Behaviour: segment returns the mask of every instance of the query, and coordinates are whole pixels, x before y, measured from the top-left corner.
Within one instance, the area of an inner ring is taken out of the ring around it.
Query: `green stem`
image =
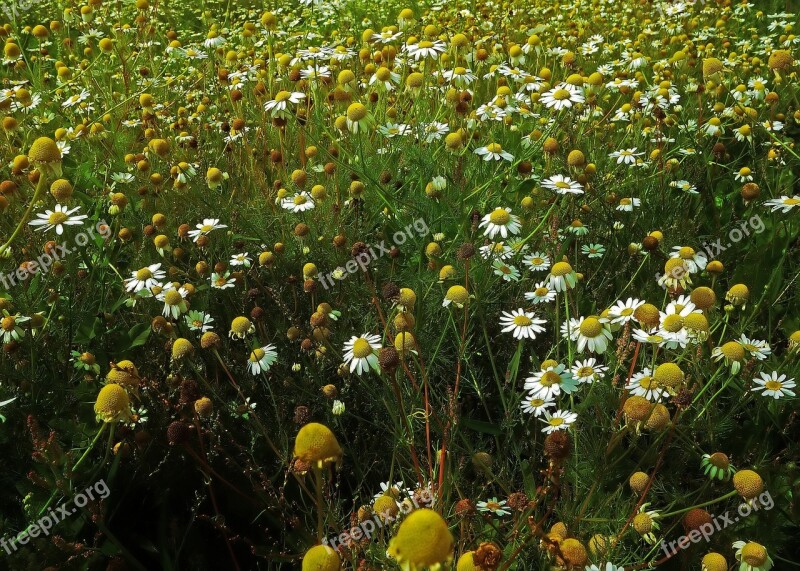
[[[34,205],[36,204],[45,188],[46,177],[41,173],[39,173],[39,179],[36,186],[35,192],[28,206],[14,231],[7,241],[0,248],[0,256],[2,256],[8,249],[18,235],[22,230],[29,218]]]

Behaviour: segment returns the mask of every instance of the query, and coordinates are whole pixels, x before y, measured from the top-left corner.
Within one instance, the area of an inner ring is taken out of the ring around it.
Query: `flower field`
[[[0,570],[348,570],[779,571],[800,569],[800,407],[795,379],[800,378],[800,7],[791,0],[588,0],[369,2],[362,0],[189,0],[6,0],[0,7],[0,414]]]

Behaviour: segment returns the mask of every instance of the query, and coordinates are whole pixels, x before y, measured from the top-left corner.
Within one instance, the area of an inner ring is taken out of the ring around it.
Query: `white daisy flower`
[[[602,364],[598,364],[596,358],[589,358],[582,361],[576,360],[574,364],[570,370],[573,377],[579,384],[590,383],[600,379],[607,372],[608,368]]]
[[[219,219],[204,219],[202,223],[196,225],[196,229],[188,232],[188,236],[196,242],[199,236],[209,234],[212,230],[227,228],[227,225],[219,224]]]
[[[643,397],[652,402],[659,402],[668,396],[668,391],[664,388],[657,385],[653,379],[651,368],[645,368],[641,371],[633,375],[625,388],[633,395]]]
[[[350,373],[354,372],[359,375],[372,369],[378,372],[379,366],[377,352],[381,347],[381,336],[366,333],[361,336],[354,336],[344,344],[344,363],[349,364]]]
[[[531,271],[548,271],[551,265],[551,260],[547,255],[541,252],[535,252],[523,258],[523,264],[527,265]]]
[[[521,406],[522,413],[531,414],[537,417],[542,416],[544,412],[557,405],[551,397],[539,397],[529,393],[522,401]]]
[[[546,320],[537,318],[533,312],[528,312],[521,308],[509,312],[503,311],[500,320],[500,324],[504,333],[511,332],[515,339],[535,339],[537,334],[545,331],[542,325],[546,324]]]
[[[166,277],[166,273],[160,269],[161,263],[156,263],[132,272],[132,277],[128,279],[124,282],[127,291],[134,293],[160,285],[161,281]]]
[[[608,156],[611,158],[615,158],[618,165],[619,164],[623,164],[632,165],[637,162],[637,157],[643,155],[643,152],[638,152],[636,147],[633,148],[625,149],[618,151],[613,152]]]
[[[754,392],[764,391],[760,393],[765,397],[771,397],[778,399],[787,396],[792,397],[796,394],[793,390],[796,386],[794,379],[787,379],[787,375],[778,373],[776,370],[770,373],[759,372],[760,378],[754,378],[753,382],[757,385],[750,390]]]
[[[66,205],[57,204],[54,211],[47,210],[43,213],[36,213],[37,219],[31,221],[28,225],[36,227],[36,231],[46,231],[51,229],[55,229],[57,235],[62,235],[64,231],[64,226],[81,225],[88,215],[75,215],[80,209],[79,205],[70,210]]]
[[[629,298],[624,301],[620,300],[616,302],[616,304],[610,308],[608,314],[612,324],[623,324],[632,320],[635,312],[641,305],[644,305],[645,301],[633,298]]]
[[[561,410],[557,410],[554,414],[551,415],[548,410],[544,412],[544,418],[539,419],[547,425],[542,430],[543,433],[548,434],[562,430],[567,430],[577,419],[577,414],[573,412]]]
[[[277,358],[276,346],[269,344],[262,347],[258,347],[253,350],[248,358],[248,369],[252,375],[256,376],[263,372],[267,372],[275,362]]]
[[[553,289],[550,288],[547,281],[537,283],[534,290],[524,294],[525,299],[535,304],[549,303],[555,300],[557,296],[557,292]]]
[[[764,205],[770,207],[772,212],[778,211],[780,210],[783,214],[787,213],[794,208],[800,205],[800,195],[795,195],[791,197],[784,195],[776,199],[771,199],[764,202]]]
[[[568,194],[577,194],[579,195],[584,193],[583,187],[581,184],[567,176],[561,175],[555,175],[543,180],[541,184],[542,187],[552,190],[561,195]]]
[[[585,99],[580,88],[567,83],[562,82],[557,85],[543,94],[539,101],[547,107],[559,110],[569,108],[578,103],[583,103]]]
[[[484,235],[493,240],[498,233],[505,239],[510,235],[515,235],[519,233],[521,227],[519,219],[516,215],[511,214],[511,208],[498,207],[493,211],[483,217],[479,227],[486,227]]]

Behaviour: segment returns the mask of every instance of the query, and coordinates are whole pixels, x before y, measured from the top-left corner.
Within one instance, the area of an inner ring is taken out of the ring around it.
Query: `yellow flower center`
[[[535,295],[539,297],[543,297],[547,295],[549,292],[548,288],[544,287],[540,287],[535,290]]]
[[[501,145],[497,143],[491,143],[486,146],[486,150],[490,153],[499,153],[503,150],[502,149]]]
[[[634,309],[627,307],[620,311],[620,315],[623,316],[629,316],[633,314],[634,313]]]
[[[140,281],[145,281],[151,279],[153,276],[152,271],[148,268],[143,268],[138,270],[136,274],[136,279]]]
[[[277,93],[275,97],[275,101],[278,102],[282,102],[287,100],[291,97],[291,93],[287,91],[283,90]]]
[[[513,318],[513,323],[518,326],[525,327],[532,325],[532,320],[528,317],[524,315],[518,315]]]
[[[295,196],[293,201],[295,205],[302,205],[306,203],[307,201],[306,197],[302,195],[298,195],[296,196]]]
[[[679,250],[679,254],[680,258],[685,259],[691,259],[694,257],[695,253],[694,249],[690,247],[686,246],[688,247],[683,247]]]
[[[67,220],[68,216],[62,212],[54,212],[48,216],[48,223],[55,226],[61,224]]]
[[[745,354],[744,348],[738,343],[734,341],[726,343],[721,347],[721,351],[726,359],[733,361],[743,361]]]
[[[754,567],[761,567],[767,560],[767,552],[764,546],[754,542],[748,542],[742,549],[741,555],[744,562]]]
[[[592,317],[588,317],[581,322],[580,327],[580,332],[583,336],[592,338],[600,335],[602,331],[602,325],[600,321],[596,318]]]
[[[550,273],[554,276],[561,277],[570,274],[573,270],[570,264],[566,262],[556,262],[553,266]]]
[[[4,331],[13,331],[15,327],[16,322],[14,317],[8,316],[9,317],[4,317],[0,323],[0,325]]]
[[[165,304],[170,305],[176,305],[180,303],[183,299],[180,293],[173,289],[166,292],[164,298]]]
[[[549,387],[561,383],[561,378],[559,374],[554,371],[546,371],[542,376],[540,380],[540,384],[545,387]]]
[[[558,100],[564,100],[569,99],[570,95],[570,92],[566,89],[561,88],[556,90],[553,94],[553,99]]]
[[[577,374],[578,377],[588,377],[593,375],[595,370],[591,367],[585,366],[580,368],[579,367]]]
[[[367,340],[363,338],[359,338],[354,342],[353,347],[353,353],[355,357],[360,359],[365,358],[372,354],[373,350],[370,344]]]
[[[563,424],[564,423],[564,419],[559,417],[553,417],[548,420],[549,425],[554,426],[559,426]]]
[[[509,212],[502,208],[497,208],[491,213],[490,218],[490,223],[501,226],[506,225],[510,221],[511,217]]]
[[[251,353],[250,357],[250,361],[254,362],[258,362],[259,361],[265,356],[265,352],[264,350],[260,348],[255,348]]]
[[[769,390],[776,391],[781,389],[783,384],[779,381],[775,380],[772,380],[765,383],[765,388]]]
[[[684,320],[680,315],[676,314],[671,314],[664,318],[663,325],[664,329],[669,332],[674,333],[678,332],[683,328],[684,324]]]

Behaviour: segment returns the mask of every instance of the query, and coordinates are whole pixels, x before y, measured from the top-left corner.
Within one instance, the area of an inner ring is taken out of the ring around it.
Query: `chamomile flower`
[[[537,334],[542,333],[545,329],[541,326],[546,324],[546,320],[540,319],[532,312],[528,312],[521,308],[509,312],[503,311],[500,320],[500,324],[504,333],[510,332],[515,339],[535,339]]]
[[[625,197],[620,199],[618,206],[616,208],[617,211],[632,212],[634,208],[638,208],[641,204],[641,200],[638,198],[629,198]]]
[[[36,227],[36,231],[45,231],[55,229],[57,235],[62,235],[64,231],[64,226],[81,225],[88,215],[80,214],[74,214],[80,210],[79,206],[69,209],[66,205],[56,204],[54,210],[47,210],[43,213],[36,213],[37,219],[30,221],[28,225]]]
[[[210,284],[213,289],[227,289],[235,287],[236,282],[235,278],[232,278],[230,272],[227,271],[223,273],[213,272],[210,278]]]
[[[524,294],[525,299],[532,302],[534,305],[551,302],[555,300],[557,296],[557,292],[553,289],[550,288],[547,281],[537,283],[534,290]]]
[[[557,405],[556,404],[552,397],[540,397],[533,394],[530,394],[522,399],[521,408],[522,412],[538,417],[543,415],[545,411]]]
[[[281,207],[293,213],[296,213],[308,211],[315,207],[315,202],[311,195],[308,192],[304,191],[298,193],[293,196],[282,199],[281,203]]]
[[[629,298],[624,301],[620,300],[616,302],[616,304],[609,309],[608,314],[611,323],[620,325],[631,321],[634,317],[634,313],[645,301],[633,298]]]
[[[497,516],[503,516],[508,515],[511,513],[509,509],[505,507],[507,502],[504,499],[499,501],[495,496],[489,500],[485,501],[480,501],[476,503],[476,508],[481,512],[488,513],[492,513]]]
[[[533,254],[527,255],[523,258],[523,263],[528,267],[530,271],[537,272],[547,271],[550,268],[551,264],[550,258],[545,254],[541,252],[534,252]]]
[[[751,356],[758,360],[763,360],[767,358],[767,356],[771,354],[771,349],[768,343],[763,340],[751,339],[742,334],[738,342]]]
[[[738,341],[730,341],[721,346],[715,347],[712,351],[712,358],[716,361],[723,361],[725,365],[729,366],[733,374],[738,373],[746,359],[746,351]]]
[[[705,454],[702,456],[701,467],[704,471],[704,474],[711,479],[725,480],[729,480],[736,471],[736,470],[730,463],[728,456],[720,451],[712,454]]]
[[[30,320],[28,317],[22,316],[20,314],[12,315],[5,310],[3,310],[3,316],[0,320],[0,334],[2,334],[3,343],[10,343],[13,341],[19,341],[24,337],[25,332],[19,325]]]
[[[164,307],[162,313],[163,317],[169,317],[177,320],[179,316],[188,310],[188,306],[186,299],[188,296],[188,291],[183,287],[170,287],[162,289],[156,296],[156,299],[164,302]]]
[[[365,333],[363,336],[354,336],[344,344],[344,362],[349,365],[350,373],[354,372],[359,375],[369,371],[371,369],[377,372],[379,367],[377,352],[381,347],[381,337],[378,335]]]
[[[769,556],[766,547],[756,542],[746,542],[741,540],[733,543],[732,546],[736,550],[735,555],[736,559],[740,562],[739,571],[769,571],[773,566],[773,561]]]
[[[595,358],[589,358],[582,361],[576,360],[570,371],[576,382],[580,384],[591,383],[603,377],[609,368],[599,363]]]
[[[164,271],[160,269],[161,263],[156,263],[132,272],[132,277],[124,281],[127,292],[136,293],[143,290],[147,290],[159,285],[166,275]]]
[[[248,369],[252,375],[256,376],[263,372],[267,372],[277,360],[277,354],[275,346],[271,344],[269,344],[262,347],[257,347],[252,350],[248,358]]]
[[[590,244],[582,246],[581,251],[584,255],[586,255],[590,258],[599,258],[603,256],[605,252],[605,247],[600,244]]]
[[[557,431],[566,430],[577,420],[577,413],[563,410],[558,410],[551,415],[549,411],[544,411],[544,418],[540,418],[541,421],[547,425],[542,428],[542,433],[549,434]]]
[[[414,44],[405,46],[405,51],[409,56],[418,61],[427,58],[434,59],[438,59],[439,55],[446,51],[446,45],[440,40],[431,41],[427,40],[423,40]]]
[[[202,311],[190,310],[185,317],[185,320],[190,330],[204,333],[211,330],[214,318]]]
[[[265,103],[264,108],[272,117],[287,119],[293,115],[289,109],[290,105],[297,105],[305,99],[305,94],[301,92],[291,92],[283,90],[277,93],[274,99],[270,100]]]
[[[584,102],[585,98],[580,88],[570,84],[562,82],[546,92],[541,96],[540,101],[548,108],[559,110],[571,108],[573,105]]]
[[[525,379],[524,384],[524,389],[530,391],[531,395],[546,399],[558,396],[562,393],[570,394],[577,389],[577,383],[569,370],[566,370],[565,366],[561,364],[553,366],[549,366],[542,370],[534,372],[531,376]]]
[[[652,376],[652,372],[650,368],[645,367],[642,371],[634,374],[626,385],[626,389],[632,395],[644,397],[651,402],[660,402],[669,395],[668,391],[657,383]]]
[[[633,148],[623,149],[618,151],[612,152],[608,157],[616,159],[616,164],[622,164],[631,165],[636,164],[638,157],[644,154],[643,152],[638,152],[637,148]]]
[[[491,143],[485,146],[475,149],[474,153],[482,157],[484,161],[492,161],[490,160],[498,161],[500,160],[513,161],[514,157],[509,153],[503,150],[501,145],[497,143]]]
[[[590,317],[580,318],[578,326],[570,336],[573,340],[577,341],[577,350],[580,352],[587,351],[600,354],[604,353],[612,336],[608,319],[594,316],[588,316]]]
[[[795,195],[791,197],[783,194],[780,198],[772,199],[765,201],[764,205],[771,208],[771,212],[781,211],[781,213],[785,214],[800,205],[800,195]]]
[[[509,282],[511,281],[515,282],[520,280],[520,276],[519,270],[514,266],[506,264],[501,260],[495,259],[492,265],[494,269],[494,274],[501,277],[505,281]]]
[[[541,181],[541,186],[562,195],[567,194],[575,194],[580,195],[584,193],[583,186],[578,182],[573,180],[569,177],[564,175],[554,175]]]
[[[219,219],[204,219],[202,223],[196,225],[196,229],[188,231],[188,236],[196,241],[202,235],[208,235],[211,231],[219,229],[227,228],[227,226],[219,223]]]
[[[511,247],[502,242],[493,242],[480,247],[479,252],[482,259],[492,259],[505,260],[513,257],[514,253]]]
[[[693,248],[686,246],[675,246],[671,254],[671,258],[678,258],[682,259],[689,273],[696,273],[705,269],[708,262],[706,255],[701,252],[696,252]]]
[[[241,266],[245,268],[249,268],[252,264],[252,260],[248,254],[244,252],[232,256],[229,262],[230,265],[236,267]]]
[[[647,510],[648,503],[642,504],[632,522],[633,527],[647,543],[651,545],[655,544],[657,540],[655,534],[660,528],[660,524],[658,521],[660,514],[655,510]]]
[[[760,378],[754,378],[753,382],[757,385],[750,390],[753,392],[760,392],[765,397],[771,397],[777,400],[786,396],[794,397],[795,393],[793,390],[796,386],[794,379],[787,379],[787,375],[778,373],[776,370],[770,373],[759,372]]]
[[[576,273],[568,262],[562,261],[554,264],[551,269],[548,275],[548,285],[558,292],[566,291],[575,287],[578,279]]]

